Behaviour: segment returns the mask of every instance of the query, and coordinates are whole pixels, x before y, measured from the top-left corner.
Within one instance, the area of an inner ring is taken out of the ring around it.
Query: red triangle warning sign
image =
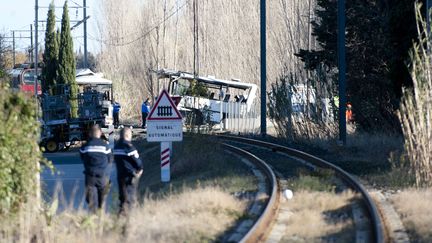
[[[162,90],[149,115],[147,119],[148,120],[152,121],[163,120],[180,120],[183,118],[182,117],[176,106],[166,90]]]

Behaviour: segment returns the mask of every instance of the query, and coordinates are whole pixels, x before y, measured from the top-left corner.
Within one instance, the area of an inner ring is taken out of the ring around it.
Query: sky
[[[12,36],[11,30],[30,30],[30,24],[34,25],[35,15],[35,0],[0,0],[0,32],[8,36]],[[88,35],[87,42],[89,52],[98,53],[100,50],[100,43],[91,39],[91,37],[97,37],[99,33],[97,26],[97,19],[101,17],[100,10],[100,5],[102,4],[102,0],[87,0],[87,13],[90,17],[87,22],[87,31]],[[74,48],[77,52],[81,48],[82,52],[84,50],[83,27],[82,24],[71,32],[74,40]],[[46,21],[47,15],[48,7],[52,0],[38,0],[39,10],[39,20]],[[79,20],[83,19],[83,10],[70,8],[69,13],[70,20]],[[30,39],[16,39],[16,47],[17,51],[21,51],[30,46]],[[83,0],[68,0],[68,7],[83,6]],[[58,21],[61,21],[62,12],[62,8],[56,8],[56,17]],[[21,37],[30,36],[30,32],[16,32],[15,37],[23,36]],[[64,1],[66,0],[54,0],[55,7],[63,7]],[[38,42],[43,44],[45,35],[44,32],[39,32]],[[44,30],[46,24],[43,22],[39,22],[39,28]],[[57,22],[57,27],[60,28],[60,22]],[[75,24],[71,22],[71,27]]]

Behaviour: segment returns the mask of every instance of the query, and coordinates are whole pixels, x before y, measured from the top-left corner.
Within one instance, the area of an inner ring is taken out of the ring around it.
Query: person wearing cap
[[[136,203],[136,192],[139,178],[142,174],[143,170],[142,161],[140,160],[138,152],[131,142],[132,140],[132,131],[130,127],[126,127],[121,130],[120,135],[120,139],[115,145],[113,152],[116,166],[117,170],[117,178],[119,189],[120,210],[120,214],[125,213]]]
[[[146,123],[147,117],[150,112],[150,106],[149,99],[146,99],[142,104],[141,108],[142,118],[142,128],[145,128],[146,127]]]
[[[110,185],[108,168],[111,161],[111,150],[109,147],[107,142],[101,139],[102,133],[101,128],[97,125],[93,125],[90,130],[88,141],[80,148],[80,157],[84,164],[85,184],[86,203],[87,201],[89,208],[93,213],[97,209],[101,209],[103,206],[105,198],[108,193]]]

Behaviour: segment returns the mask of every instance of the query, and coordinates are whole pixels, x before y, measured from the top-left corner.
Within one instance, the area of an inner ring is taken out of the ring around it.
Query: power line
[[[186,1],[182,6],[175,11],[164,18],[156,25],[151,28],[143,34],[140,36],[130,41],[125,42],[121,43],[116,43],[108,42],[104,40],[97,38],[93,37],[89,35],[89,37],[93,40],[104,43],[104,44],[112,46],[117,46],[119,47],[129,45],[138,41],[148,36],[150,33],[158,28],[169,19],[176,14],[184,7],[188,4],[189,1]]]
[[[140,40],[144,38],[150,34],[150,33],[158,28],[169,19],[177,13],[184,7],[186,6],[189,1],[186,1],[184,4],[175,11],[161,20],[158,24],[151,28],[146,32],[142,35],[138,37],[133,40],[127,42],[119,43],[115,43],[109,42],[93,37],[90,36],[91,39],[101,42],[107,45],[114,46],[125,46],[131,44]],[[127,34],[127,36],[132,35],[132,32],[131,34]]]
[[[134,35],[139,34],[138,32],[130,32],[132,33],[123,34],[121,38],[122,39],[130,37]],[[171,12],[174,8],[178,7],[177,5],[173,5],[167,12]],[[165,19],[166,15],[164,13],[164,18],[162,19]],[[177,9],[177,13],[179,10],[181,9]],[[160,23],[162,24],[165,22]],[[186,2],[185,5],[187,4]]]
[[[79,7],[83,8],[82,7],[84,6],[82,6],[76,2],[72,0],[70,0],[70,1]]]

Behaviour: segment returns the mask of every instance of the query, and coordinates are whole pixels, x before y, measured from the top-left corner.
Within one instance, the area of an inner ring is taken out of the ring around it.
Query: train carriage
[[[9,71],[10,76],[11,74],[11,78],[10,87],[15,91],[21,91],[27,93],[31,95],[34,95],[35,87],[35,69],[31,67],[27,64],[23,64]],[[40,96],[41,92],[41,82],[38,78],[38,93]],[[37,77],[39,77],[41,73],[41,68],[39,68]]]

